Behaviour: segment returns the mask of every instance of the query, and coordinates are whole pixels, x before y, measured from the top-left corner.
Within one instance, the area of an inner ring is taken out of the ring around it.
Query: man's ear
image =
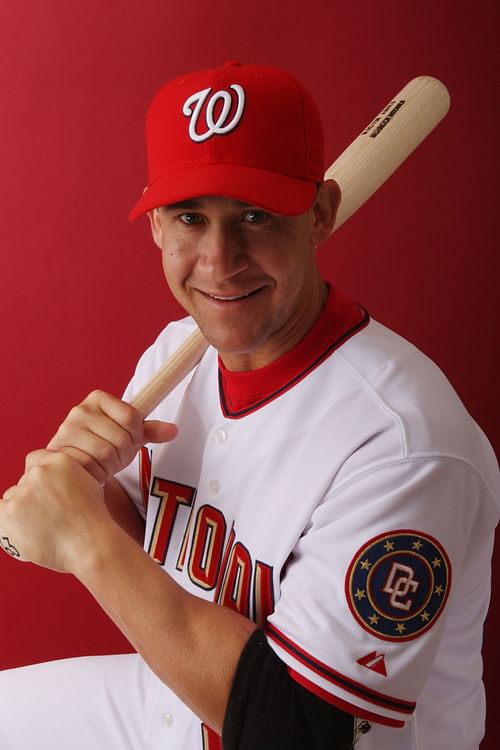
[[[334,180],[328,179],[320,185],[313,205],[314,221],[311,236],[311,241],[314,246],[318,246],[326,241],[332,233],[335,223],[338,208],[340,204],[341,196],[340,188]]]
[[[160,212],[158,208],[156,208],[146,213],[150,222],[151,231],[153,240],[157,246],[161,249],[163,249],[163,234],[160,216]]]

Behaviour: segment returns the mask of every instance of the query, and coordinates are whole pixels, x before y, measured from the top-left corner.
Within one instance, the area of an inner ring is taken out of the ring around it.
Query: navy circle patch
[[[357,552],[348,569],[345,584],[347,600],[352,613],[361,626],[375,636],[388,641],[404,641],[413,639],[425,632],[436,622],[442,612],[449,593],[451,580],[451,565],[444,548],[430,535],[410,530],[397,530],[379,536],[369,541]]]

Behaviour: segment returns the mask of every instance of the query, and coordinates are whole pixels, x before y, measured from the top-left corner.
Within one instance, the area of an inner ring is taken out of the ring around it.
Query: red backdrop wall
[[[64,0],[18,0],[3,3],[0,24],[0,266],[2,297],[0,400],[3,429],[0,474],[1,490],[18,480],[27,451],[44,446],[69,408],[95,386],[120,394],[141,352],[168,320],[180,313],[167,292],[145,222],[129,225],[127,215],[145,181],[142,131],[144,110],[156,88],[173,76],[230,59],[273,64],[293,71],[313,92],[324,115],[329,163],[408,80],[421,73],[440,77],[451,90],[452,106],[449,116],[388,183],[323,248],[321,262],[325,275],[366,305],[374,317],[405,335],[439,363],[499,452],[500,441],[496,382],[497,266],[495,237],[498,209],[498,2],[487,0],[475,3],[452,0],[384,0],[380,2],[325,0],[244,3],[165,0],[68,2]],[[130,647],[74,579],[13,562],[5,555],[0,558],[2,615],[0,621],[0,668],[71,655],[120,651]],[[485,665],[490,711],[484,750],[493,749],[500,725],[494,709],[500,697],[495,639],[500,622],[499,576],[495,576],[491,612],[486,632]]]

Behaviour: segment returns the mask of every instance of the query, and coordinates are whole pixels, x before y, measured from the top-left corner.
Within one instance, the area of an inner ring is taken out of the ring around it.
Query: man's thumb
[[[175,438],[178,431],[176,425],[172,423],[155,420],[144,421],[144,432],[145,442],[154,443],[163,443],[168,442]]]

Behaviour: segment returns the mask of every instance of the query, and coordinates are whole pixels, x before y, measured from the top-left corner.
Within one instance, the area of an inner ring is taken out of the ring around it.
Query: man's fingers
[[[168,442],[176,436],[177,432],[175,425],[158,421],[143,422],[141,415],[133,406],[102,391],[94,391],[80,404],[72,409],[48,445],[48,450],[61,452],[73,458],[101,484],[131,463],[137,452],[146,442],[157,443]],[[35,452],[27,464],[27,468],[36,464],[38,458]]]
[[[30,471],[38,466],[42,466],[49,462],[51,456],[59,452],[71,457],[75,460],[93,476],[99,484],[104,485],[108,477],[106,470],[92,455],[80,449],[70,446],[62,446],[59,451],[48,449],[42,449],[31,452],[26,456],[25,463],[25,473],[19,480],[18,485],[22,485],[25,481]]]
[[[100,464],[96,458],[83,450],[70,446],[65,446],[61,448],[60,452],[72,458],[76,461],[103,487],[112,474],[105,466]]]
[[[94,391],[82,402],[71,410],[51,442],[56,442],[62,439],[62,435],[69,430],[85,428],[118,445],[123,444],[139,445],[143,440],[143,424],[141,416],[137,410],[129,404],[101,391]]]
[[[92,409],[96,408],[109,418],[113,422],[119,425],[124,430],[129,433],[132,444],[137,446],[143,443],[143,419],[137,410],[132,406],[124,401],[102,391],[95,391],[82,403],[85,405],[87,400]]]
[[[16,488],[17,490],[17,485],[13,485],[6,490],[2,493],[2,499],[5,500],[10,500],[15,496]]]
[[[43,465],[47,458],[47,454],[51,454],[53,451],[46,449],[41,449],[30,452],[26,457],[25,460],[25,471],[27,472],[35,466]]]
[[[81,405],[72,410],[55,435],[48,444],[48,448],[54,450],[60,450],[63,445],[76,444],[86,450],[86,446],[80,446],[80,440],[90,441],[94,439],[101,440],[113,447],[118,457],[128,453],[133,448],[143,443],[143,432],[142,423],[140,430],[135,429],[132,435],[127,428],[115,421],[102,412],[94,412]]]
[[[144,442],[155,443],[164,443],[173,440],[176,436],[178,431],[176,425],[172,423],[163,422],[155,420],[152,420],[144,422]]]
[[[80,404],[72,409],[48,445],[51,450],[65,452],[73,457],[97,479],[102,482],[100,467],[109,478],[132,461],[138,449],[144,442],[144,432],[142,418],[135,408],[101,391],[95,391]]]

